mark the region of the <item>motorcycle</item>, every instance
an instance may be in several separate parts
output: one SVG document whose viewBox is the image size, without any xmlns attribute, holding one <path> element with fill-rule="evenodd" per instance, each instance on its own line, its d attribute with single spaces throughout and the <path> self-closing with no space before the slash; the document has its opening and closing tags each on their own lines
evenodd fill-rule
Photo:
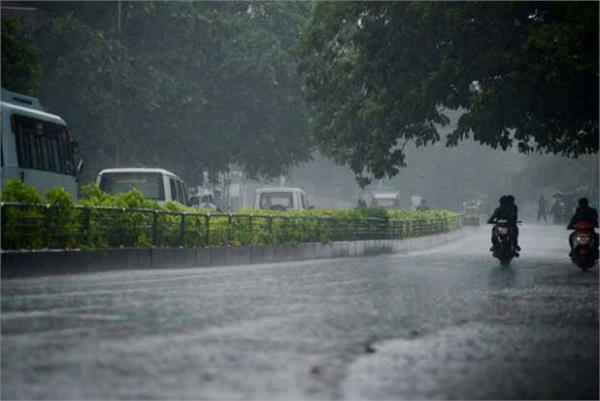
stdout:
<svg viewBox="0 0 600 401">
<path fill-rule="evenodd" d="M 573 227 L 574 231 L 570 237 L 571 248 L 572 250 L 570 256 L 573 263 L 584 271 L 592 267 L 596 264 L 598 257 L 598 245 L 594 240 L 594 226 L 589 222 L 578 222 Z"/>
<path fill-rule="evenodd" d="M 509 224 L 508 220 L 502 219 L 496 220 L 493 230 L 493 234 L 496 240 L 493 247 L 493 256 L 499 259 L 501 266 L 508 266 L 515 255 L 515 250 L 513 244 L 513 235 L 514 225 Z M 520 224 L 520 221 L 516 222 Z"/>
</svg>

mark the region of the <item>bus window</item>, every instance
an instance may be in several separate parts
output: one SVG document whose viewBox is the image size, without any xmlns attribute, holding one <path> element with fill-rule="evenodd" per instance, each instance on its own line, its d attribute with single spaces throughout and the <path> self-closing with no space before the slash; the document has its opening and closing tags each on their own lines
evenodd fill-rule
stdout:
<svg viewBox="0 0 600 401">
<path fill-rule="evenodd" d="M 177 186 L 174 178 L 169 178 L 170 187 L 171 191 L 171 199 L 168 199 L 172 201 L 177 201 L 178 199 L 178 193 Z"/>
<path fill-rule="evenodd" d="M 183 192 L 181 186 L 181 182 L 177 180 L 175 182 L 177 190 L 177 194 L 176 201 L 180 203 L 182 203 Z"/>
<path fill-rule="evenodd" d="M 185 184 L 181 181 L 178 180 L 177 182 L 179 194 L 179 198 L 178 200 L 181 204 L 186 205 L 187 203 L 187 195 L 185 187 Z"/>
<path fill-rule="evenodd" d="M 52 136 L 48 138 L 48 148 L 50 165 L 49 168 L 52 171 L 61 171 L 59 162 L 60 158 L 58 136 Z"/>
<path fill-rule="evenodd" d="M 58 124 L 37 120 L 32 118 L 16 114 L 12 114 L 15 121 L 15 136 L 17 148 L 17 158 L 19 166 L 23 168 L 31 168 L 44 171 L 49 171 L 64 174 L 75 175 L 73 156 L 73 148 L 66 142 L 67 128 Z"/>
<path fill-rule="evenodd" d="M 304 210 L 308 210 L 308 203 L 304 194 L 301 193 L 300 195 L 301 197 L 302 209 Z"/>
<path fill-rule="evenodd" d="M 183 181 L 179 181 L 179 192 L 181 196 L 181 200 L 180 201 L 182 205 L 187 205 L 187 190 Z"/>
<path fill-rule="evenodd" d="M 185 183 L 181 182 L 183 198 L 182 199 L 182 204 L 186 205 L 187 207 L 189 200 L 187 189 L 187 185 L 186 187 Z"/>
<path fill-rule="evenodd" d="M 183 205 L 187 205 L 187 192 L 185 186 L 185 184 L 181 181 L 177 180 L 178 194 L 178 202 L 182 204 Z"/>
</svg>

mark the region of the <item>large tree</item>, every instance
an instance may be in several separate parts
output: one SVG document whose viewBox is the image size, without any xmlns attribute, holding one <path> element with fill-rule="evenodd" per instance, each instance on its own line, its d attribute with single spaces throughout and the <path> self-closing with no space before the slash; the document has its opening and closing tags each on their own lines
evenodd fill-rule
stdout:
<svg viewBox="0 0 600 401">
<path fill-rule="evenodd" d="M 87 163 L 87 180 L 104 167 L 140 165 L 165 167 L 183 175 L 190 184 L 201 184 L 204 170 L 216 173 L 226 171 L 232 163 L 252 175 L 277 176 L 296 163 L 310 158 L 311 144 L 307 129 L 307 114 L 295 60 L 288 55 L 288 49 L 295 45 L 300 35 L 300 27 L 310 8 L 304 3 L 286 5 L 266 2 L 121 2 L 120 18 L 118 2 L 49 2 L 36 4 L 44 11 L 44 20 L 35 37 L 43 70 L 39 94 L 47 107 L 63 116 L 71 124 Z"/>
<path fill-rule="evenodd" d="M 1 83 L 3 88 L 20 93 L 31 95 L 35 94 L 39 80 L 40 68 L 37 51 L 34 47 L 28 44 L 26 32 L 18 19 L 2 19 L 1 24 Z"/>
<path fill-rule="evenodd" d="M 363 185 L 372 177 L 395 176 L 404 165 L 406 143 L 414 142 L 418 146 L 430 144 L 441 140 L 435 125 L 446 125 L 450 122 L 445 113 L 449 109 L 463 111 L 455 130 L 446 138 L 450 147 L 471 136 L 480 143 L 504 149 L 516 145 L 521 152 L 555 153 L 572 157 L 598 151 L 598 2 L 316 2 L 298 53 L 314 118 L 314 136 L 325 154 L 340 163 L 349 165 Z"/>
</svg>

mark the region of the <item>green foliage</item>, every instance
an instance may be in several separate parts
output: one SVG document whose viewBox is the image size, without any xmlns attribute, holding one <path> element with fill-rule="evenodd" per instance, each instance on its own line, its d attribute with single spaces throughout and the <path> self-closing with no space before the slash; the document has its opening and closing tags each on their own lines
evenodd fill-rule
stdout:
<svg viewBox="0 0 600 401">
<path fill-rule="evenodd" d="M 71 198 L 71 194 L 67 192 L 64 188 L 59 187 L 48 190 L 45 195 L 48 204 L 54 207 L 66 210 L 72 207 L 73 204 Z"/>
<path fill-rule="evenodd" d="M 2 70 L 1 83 L 2 87 L 12 91 L 29 95 L 34 95 L 38 85 L 40 75 L 40 67 L 37 50 L 27 42 L 23 28 L 17 19 L 7 19 L 3 18 L 1 22 L 1 60 Z"/>
<path fill-rule="evenodd" d="M 251 175 L 270 177 L 277 176 L 299 161 L 307 160 L 311 153 L 311 142 L 307 130 L 307 114 L 295 61 L 288 56 L 288 50 L 297 43 L 301 24 L 308 12 L 308 3 L 239 2 L 121 2 L 121 30 L 116 26 L 118 7 L 116 2 L 47 2 L 38 5 L 46 13 L 42 26 L 37 30 L 34 45 L 38 49 L 44 73 L 40 85 L 40 98 L 69 122 L 79 140 L 81 154 L 87 165 L 83 180 L 91 180 L 100 169 L 117 165 L 156 165 L 176 172 L 191 184 L 196 186 L 204 170 L 209 170 L 214 178 L 216 173 L 227 171 L 231 162 L 242 168 Z"/>
<path fill-rule="evenodd" d="M 305 242 L 316 242 L 327 243 L 333 241 L 408 237 L 449 231 L 459 227 L 458 215 L 442 211 L 417 212 L 397 211 L 392 212 L 377 208 L 359 208 L 351 210 L 270 211 L 258 210 L 242 210 L 234 215 L 202 213 L 176 203 L 168 203 L 163 207 L 156 202 L 147 200 L 136 190 L 112 196 L 104 193 L 95 185 L 89 185 L 83 188 L 83 196 L 77 205 L 73 204 L 68 193 L 59 188 L 48 191 L 43 200 L 32 196 L 33 187 L 20 183 L 9 183 L 1 199 L 36 199 L 48 204 L 13 206 L 4 205 L 2 209 L 2 249 L 69 248 L 142 247 L 183 247 L 261 245 L 293 245 Z"/>
<path fill-rule="evenodd" d="M 355 213 L 361 218 L 375 218 L 382 219 L 386 220 L 390 218 L 390 214 L 385 209 L 376 207 L 360 207 L 355 209 Z"/>
<path fill-rule="evenodd" d="M 48 233 L 49 248 L 63 247 L 70 248 L 74 248 L 77 240 L 76 233 L 78 229 L 78 222 L 77 218 L 79 213 L 73 209 L 73 204 L 71 199 L 71 195 L 62 188 L 53 188 L 45 193 L 45 197 L 48 205 L 46 212 L 46 229 Z"/>
<path fill-rule="evenodd" d="M 35 249 L 44 248 L 47 244 L 44 234 L 46 231 L 44 225 L 44 220 L 45 210 L 37 206 L 11 207 L 4 206 L 2 209 L 1 239 L 2 249 Z"/>
<path fill-rule="evenodd" d="M 534 151 L 572 156 L 598 152 L 598 3 L 533 2 L 316 2 L 297 53 L 314 117 L 314 135 L 322 151 L 337 162 L 351 166 L 362 186 L 373 177 L 395 176 L 405 164 L 405 145 L 411 143 L 421 147 L 441 140 L 436 127 L 449 124 L 446 109 L 464 109 L 455 130 L 447 137 L 447 145 L 452 146 L 471 136 L 480 143 L 505 150 L 514 145 L 524 154 Z"/>
<path fill-rule="evenodd" d="M 0 199 L 5 202 L 9 201 L 13 202 L 17 202 L 25 204 L 39 204 L 43 203 L 42 199 L 37 193 L 35 189 L 31 186 L 26 184 L 19 180 L 11 180 L 8 181 L 4 190 L 0 194 Z"/>
<path fill-rule="evenodd" d="M 83 186 L 80 191 L 81 195 L 80 204 L 87 206 L 100 206 L 105 205 L 110 202 L 110 195 L 102 191 L 97 184 L 91 183 Z"/>
</svg>

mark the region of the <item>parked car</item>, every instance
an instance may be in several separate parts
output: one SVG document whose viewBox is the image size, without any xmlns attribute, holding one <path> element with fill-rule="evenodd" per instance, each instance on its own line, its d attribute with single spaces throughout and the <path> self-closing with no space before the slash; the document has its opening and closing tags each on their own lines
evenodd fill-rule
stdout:
<svg viewBox="0 0 600 401">
<path fill-rule="evenodd" d="M 115 168 L 102 170 L 98 175 L 97 183 L 101 190 L 109 194 L 115 194 L 129 191 L 135 188 L 142 192 L 145 198 L 157 201 L 161 204 L 171 201 L 177 202 L 183 205 L 189 205 L 187 186 L 181 178 L 169 171 L 158 168 Z"/>
<path fill-rule="evenodd" d="M 294 210 L 299 211 L 312 209 L 313 207 L 309 205 L 308 198 L 305 191 L 301 188 L 287 187 L 272 187 L 270 188 L 260 188 L 255 190 L 254 208 L 262 210 L 278 210 L 282 211 L 287 210 Z"/>
</svg>

